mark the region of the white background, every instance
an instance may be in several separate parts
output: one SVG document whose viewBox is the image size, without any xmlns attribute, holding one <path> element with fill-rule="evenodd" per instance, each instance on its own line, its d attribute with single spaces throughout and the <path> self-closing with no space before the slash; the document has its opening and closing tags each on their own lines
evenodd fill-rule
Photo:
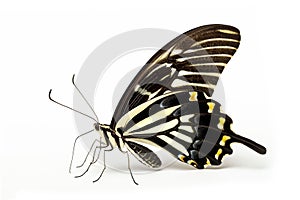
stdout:
<svg viewBox="0 0 300 200">
<path fill-rule="evenodd" d="M 0 1 L 0 92 L 1 96 L 0 113 L 1 120 L 0 131 L 0 199 L 158 199 L 162 197 L 170 199 L 235 199 L 290 198 L 297 195 L 297 187 L 293 180 L 299 180 L 299 135 L 298 102 L 294 94 L 298 93 L 299 67 L 298 57 L 299 51 L 299 17 L 297 3 L 286 1 L 279 3 L 275 1 L 252 1 L 248 3 L 240 1 L 215 1 L 208 3 L 199 1 L 149 1 L 148 3 L 139 1 L 110 1 L 106 3 L 98 1 L 56 1 L 46 2 L 30 0 L 31 1 Z M 47 98 L 49 88 L 55 88 L 55 97 L 72 106 L 73 88 L 71 84 L 71 75 L 79 71 L 82 64 L 89 54 L 100 44 L 111 37 L 126 31 L 141 28 L 161 28 L 183 32 L 198 26 L 213 23 L 221 23 L 233 25 L 240 29 L 242 37 L 241 46 L 222 75 L 222 79 L 226 94 L 226 111 L 233 118 L 236 132 L 248 137 L 266 146 L 268 151 L 267 155 L 261 156 L 240 145 L 233 145 L 234 154 L 226 158 L 220 169 L 196 170 L 176 164 L 159 172 L 134 176 L 140 185 L 135 187 L 128 174 L 108 170 L 98 183 L 92 184 L 93 178 L 97 176 L 100 169 L 95 169 L 87 176 L 81 179 L 75 179 L 67 172 L 73 141 L 77 133 L 74 125 L 73 114 L 51 103 Z M 108 83 L 98 87 L 108 91 L 112 89 Z M 109 119 L 111 113 L 105 113 L 103 118 Z M 100 109 L 101 105 L 95 105 Z"/>
</svg>

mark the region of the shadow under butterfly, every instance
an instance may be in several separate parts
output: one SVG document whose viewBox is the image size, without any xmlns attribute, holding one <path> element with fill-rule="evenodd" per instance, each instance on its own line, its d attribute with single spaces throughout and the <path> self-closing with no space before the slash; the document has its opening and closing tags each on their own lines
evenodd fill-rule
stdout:
<svg viewBox="0 0 300 200">
<path fill-rule="evenodd" d="M 266 154 L 266 148 L 249 139 L 236 134 L 231 130 L 232 119 L 222 111 L 220 104 L 211 98 L 220 75 L 227 64 L 238 48 L 240 41 L 240 33 L 238 29 L 227 25 L 216 24 L 203 26 L 193 29 L 175 38 L 154 54 L 129 85 L 117 106 L 110 124 L 100 124 L 98 118 L 92 107 L 75 84 L 73 75 L 72 83 L 95 115 L 95 118 L 51 99 L 51 89 L 49 93 L 49 99 L 58 104 L 86 116 L 95 122 L 94 129 L 77 137 L 74 143 L 72 158 L 76 141 L 81 137 L 93 131 L 98 131 L 100 138 L 94 141 L 92 147 L 95 147 L 93 153 L 91 148 L 81 166 L 86 162 L 88 155 L 92 153 L 93 158 L 88 167 L 79 177 L 85 174 L 89 169 L 99 158 L 100 150 L 104 149 L 104 167 L 100 175 L 94 182 L 99 180 L 106 168 L 105 161 L 105 154 L 115 148 L 127 155 L 128 163 L 128 168 L 134 183 L 137 184 L 133 177 L 130 167 L 129 152 L 143 164 L 151 168 L 158 168 L 163 164 L 157 154 L 149 148 L 149 145 L 167 151 L 180 161 L 199 169 L 212 165 L 220 165 L 224 156 L 233 152 L 230 145 L 235 142 L 243 144 L 261 154 Z M 72 166 L 71 160 L 70 171 Z"/>
</svg>

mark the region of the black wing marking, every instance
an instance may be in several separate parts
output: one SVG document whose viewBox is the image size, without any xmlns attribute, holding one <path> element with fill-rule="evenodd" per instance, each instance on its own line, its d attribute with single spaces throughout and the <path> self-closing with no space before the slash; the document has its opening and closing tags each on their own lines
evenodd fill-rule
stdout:
<svg viewBox="0 0 300 200">
<path fill-rule="evenodd" d="M 133 142 L 128 141 L 126 143 L 128 146 L 131 153 L 143 164 L 152 168 L 157 168 L 161 166 L 161 162 L 157 155 L 152 151 L 146 147 Z"/>
<path fill-rule="evenodd" d="M 132 109 L 152 98 L 156 97 L 167 91 L 203 91 L 207 96 L 211 96 L 217 83 L 218 79 L 224 68 L 236 51 L 239 45 L 240 37 L 239 30 L 234 27 L 225 25 L 208 25 L 193 29 L 179 36 L 167 44 L 150 59 L 133 80 L 123 95 L 116 109 L 110 126 L 113 128 L 118 120 L 125 114 Z"/>
<path fill-rule="evenodd" d="M 197 168 L 203 168 L 208 165 L 220 165 L 224 155 L 233 153 L 229 145 L 233 142 L 239 142 L 262 154 L 266 151 L 264 147 L 250 140 L 236 134 L 231 130 L 230 126 L 232 123 L 232 119 L 221 111 L 221 106 L 217 101 L 204 99 L 202 98 L 203 92 L 170 92 L 152 99 L 131 110 L 128 115 L 132 117 L 128 121 L 126 115 L 121 119 L 116 126 L 118 130 L 122 129 L 122 135 L 125 142 L 132 142 L 141 144 L 149 144 L 157 146 L 164 149 L 180 160 L 189 164 Z"/>
</svg>

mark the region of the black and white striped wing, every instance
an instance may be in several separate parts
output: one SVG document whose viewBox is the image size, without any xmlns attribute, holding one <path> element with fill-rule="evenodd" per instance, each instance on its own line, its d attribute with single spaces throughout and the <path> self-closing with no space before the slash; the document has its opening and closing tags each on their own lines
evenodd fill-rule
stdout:
<svg viewBox="0 0 300 200">
<path fill-rule="evenodd" d="M 218 81 L 219 77 L 226 65 L 234 54 L 239 46 L 240 38 L 239 30 L 234 27 L 226 25 L 208 25 L 193 29 L 181 35 L 174 39 L 157 52 L 146 64 L 135 77 L 123 95 L 115 111 L 111 124 L 113 128 L 117 121 L 125 114 L 132 109 L 153 98 L 162 94 L 168 90 L 173 91 L 199 91 L 204 92 L 207 96 L 211 96 Z"/>
</svg>

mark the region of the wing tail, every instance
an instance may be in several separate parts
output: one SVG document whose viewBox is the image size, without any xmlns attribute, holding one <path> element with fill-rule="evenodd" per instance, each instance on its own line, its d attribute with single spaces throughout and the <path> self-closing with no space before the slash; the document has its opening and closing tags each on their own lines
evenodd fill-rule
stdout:
<svg viewBox="0 0 300 200">
<path fill-rule="evenodd" d="M 231 134 L 232 140 L 233 142 L 237 142 L 242 144 L 246 146 L 260 154 L 266 154 L 266 148 L 263 146 L 249 139 L 239 135 L 235 134 Z"/>
</svg>

